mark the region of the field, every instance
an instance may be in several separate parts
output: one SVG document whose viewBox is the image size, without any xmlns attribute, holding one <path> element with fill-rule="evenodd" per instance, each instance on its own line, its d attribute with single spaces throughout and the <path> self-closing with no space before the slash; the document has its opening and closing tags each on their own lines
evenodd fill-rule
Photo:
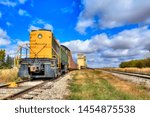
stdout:
<svg viewBox="0 0 150 117">
<path fill-rule="evenodd" d="M 12 69 L 0 69 L 0 83 L 5 83 L 15 81 L 17 81 L 21 80 L 17 77 L 18 69 L 14 69 L 16 68 Z"/>
<path fill-rule="evenodd" d="M 146 74 L 150 74 L 150 68 L 102 68 L 105 70 L 111 70 L 109 71 L 113 70 L 127 72 L 140 73 Z"/>
<path fill-rule="evenodd" d="M 144 99 L 142 100 L 150 99 L 150 95 L 148 92 L 147 94 L 148 90 L 145 86 L 141 85 L 139 85 L 132 83 L 131 82 L 122 80 L 117 77 L 107 73 L 97 70 L 82 70 L 78 71 L 73 71 L 72 75 L 73 79 L 70 84 L 70 95 L 68 98 L 68 99 L 77 100 L 137 100 Z"/>
</svg>

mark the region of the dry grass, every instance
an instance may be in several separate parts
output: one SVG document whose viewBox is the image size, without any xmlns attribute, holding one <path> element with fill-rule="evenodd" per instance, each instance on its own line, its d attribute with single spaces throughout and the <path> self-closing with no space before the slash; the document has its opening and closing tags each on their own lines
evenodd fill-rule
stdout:
<svg viewBox="0 0 150 117">
<path fill-rule="evenodd" d="M 135 99 L 150 99 L 150 95 L 146 93 L 150 92 L 149 91 L 145 86 L 141 84 L 141 85 L 136 84 L 131 82 L 122 80 L 116 76 L 111 76 L 113 75 L 109 74 L 109 77 L 112 77 L 106 80 L 117 89 L 122 90 L 120 91 L 126 92 L 130 95 L 133 95 Z"/>
<path fill-rule="evenodd" d="M 127 72 L 140 73 L 146 74 L 150 74 L 150 68 L 104 68 L 102 69 L 109 70 L 113 70 Z"/>
<path fill-rule="evenodd" d="M 6 83 L 9 82 L 17 81 L 21 80 L 17 77 L 18 69 L 14 68 L 15 69 L 0 69 L 0 83 Z"/>
<path fill-rule="evenodd" d="M 71 92 L 71 94 L 69 99 L 117 99 L 121 100 L 132 99 L 150 99 L 149 91 L 142 85 L 137 85 L 137 84 L 122 80 L 117 77 L 105 72 L 103 72 L 96 70 L 79 70 L 81 71 L 77 71 L 73 72 L 73 80 L 70 86 Z"/>
</svg>

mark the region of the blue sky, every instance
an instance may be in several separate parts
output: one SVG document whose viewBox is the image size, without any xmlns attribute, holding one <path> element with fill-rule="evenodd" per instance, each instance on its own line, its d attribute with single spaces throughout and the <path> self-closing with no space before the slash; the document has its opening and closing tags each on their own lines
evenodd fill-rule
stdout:
<svg viewBox="0 0 150 117">
<path fill-rule="evenodd" d="M 142 0 L 123 0 L 125 1 L 116 0 L 54 0 L 0 0 L 0 48 L 6 49 L 7 54 L 13 55 L 17 48 L 17 46 L 23 43 L 27 43 L 29 40 L 29 32 L 33 29 L 38 29 L 42 28 L 47 29 L 51 29 L 56 37 L 60 43 L 65 45 L 72 50 L 73 56 L 76 61 L 77 53 L 82 53 L 86 54 L 87 58 L 88 65 L 91 67 L 111 67 L 118 66 L 120 62 L 129 60 L 134 59 L 139 59 L 144 58 L 149 56 L 148 50 L 150 49 L 150 31 L 149 27 L 150 21 L 150 0 L 140 1 Z"/>
</svg>

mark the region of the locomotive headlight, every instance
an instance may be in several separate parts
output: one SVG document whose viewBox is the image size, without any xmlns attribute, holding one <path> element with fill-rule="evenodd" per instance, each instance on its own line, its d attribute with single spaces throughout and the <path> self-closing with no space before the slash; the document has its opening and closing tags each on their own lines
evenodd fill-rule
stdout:
<svg viewBox="0 0 150 117">
<path fill-rule="evenodd" d="M 38 34 L 38 38 L 41 39 L 42 38 L 42 34 Z"/>
</svg>

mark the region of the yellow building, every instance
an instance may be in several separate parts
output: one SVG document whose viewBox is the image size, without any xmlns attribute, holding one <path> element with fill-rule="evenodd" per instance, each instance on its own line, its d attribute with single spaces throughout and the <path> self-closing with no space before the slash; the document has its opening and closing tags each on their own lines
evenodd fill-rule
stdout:
<svg viewBox="0 0 150 117">
<path fill-rule="evenodd" d="M 78 69 L 86 68 L 87 67 L 86 60 L 86 56 L 83 54 L 78 54 L 78 58 L 77 61 L 78 65 Z"/>
</svg>

